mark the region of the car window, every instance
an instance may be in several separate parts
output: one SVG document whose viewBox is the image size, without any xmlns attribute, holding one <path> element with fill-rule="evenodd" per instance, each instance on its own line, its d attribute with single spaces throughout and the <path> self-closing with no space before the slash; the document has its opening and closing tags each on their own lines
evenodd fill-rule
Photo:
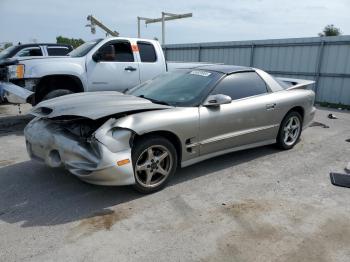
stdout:
<svg viewBox="0 0 350 262">
<path fill-rule="evenodd" d="M 234 100 L 266 93 L 268 92 L 267 87 L 264 81 L 254 72 L 244 72 L 240 73 L 236 73 L 229 75 L 222 80 L 216 87 L 211 94 L 222 94 L 230 96 Z"/>
<path fill-rule="evenodd" d="M 19 51 L 15 56 L 17 57 L 21 57 L 36 56 L 43 56 L 42 52 L 40 47 L 27 47 L 29 48 L 25 48 Z"/>
<path fill-rule="evenodd" d="M 157 57 L 153 44 L 146 42 L 137 42 L 138 47 L 141 60 L 141 62 L 155 62 L 157 61 Z"/>
<path fill-rule="evenodd" d="M 68 54 L 70 50 L 66 47 L 47 47 L 47 51 L 49 56 L 64 56 Z"/>
<path fill-rule="evenodd" d="M 101 55 L 101 59 L 100 61 L 123 62 L 134 62 L 134 58 L 130 42 L 126 41 L 118 42 L 116 42 L 107 44 L 102 47 L 98 50 Z"/>
</svg>

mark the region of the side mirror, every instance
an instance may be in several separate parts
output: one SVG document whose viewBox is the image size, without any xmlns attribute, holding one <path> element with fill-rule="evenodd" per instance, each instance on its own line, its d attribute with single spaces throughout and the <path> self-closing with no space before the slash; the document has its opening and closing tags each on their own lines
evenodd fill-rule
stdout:
<svg viewBox="0 0 350 262">
<path fill-rule="evenodd" d="M 231 97 L 226 95 L 221 94 L 217 94 L 215 95 L 209 95 L 206 99 L 203 104 L 203 106 L 209 107 L 210 106 L 219 106 L 223 104 L 228 104 L 232 102 L 232 101 Z"/>
<path fill-rule="evenodd" d="M 97 62 L 96 63 L 100 61 L 101 59 L 101 53 L 97 52 L 93 54 L 92 57 L 93 61 Z"/>
</svg>

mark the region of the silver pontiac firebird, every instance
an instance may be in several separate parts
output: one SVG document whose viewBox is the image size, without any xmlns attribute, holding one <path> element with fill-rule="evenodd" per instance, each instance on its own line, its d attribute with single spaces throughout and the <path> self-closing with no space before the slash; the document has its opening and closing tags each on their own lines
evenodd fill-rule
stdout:
<svg viewBox="0 0 350 262">
<path fill-rule="evenodd" d="M 307 88 L 313 81 L 296 79 L 276 78 L 261 70 L 248 67 L 221 65 L 207 65 L 189 69 L 183 69 L 169 72 L 129 90 L 125 94 L 111 91 L 103 92 L 91 92 L 68 95 L 41 102 L 31 111 L 36 117 L 25 128 L 26 145 L 31 158 L 40 160 L 52 167 L 63 166 L 73 174 L 86 182 L 102 185 L 134 185 L 136 189 L 144 193 L 152 192 L 164 187 L 179 166 L 185 167 L 206 159 L 239 150 L 276 143 L 281 149 L 290 149 L 297 143 L 303 129 L 309 125 L 315 114 L 314 102 L 315 93 Z"/>
</svg>

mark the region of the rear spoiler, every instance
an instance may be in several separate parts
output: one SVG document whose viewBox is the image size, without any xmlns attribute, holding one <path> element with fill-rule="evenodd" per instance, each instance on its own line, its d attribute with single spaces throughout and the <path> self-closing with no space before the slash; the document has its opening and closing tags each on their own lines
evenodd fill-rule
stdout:
<svg viewBox="0 0 350 262">
<path fill-rule="evenodd" d="M 308 86 L 313 84 L 316 82 L 312 80 L 297 79 L 291 78 L 283 78 L 277 77 L 277 79 L 281 81 L 285 84 L 285 88 L 286 90 L 303 89 L 307 89 Z"/>
</svg>

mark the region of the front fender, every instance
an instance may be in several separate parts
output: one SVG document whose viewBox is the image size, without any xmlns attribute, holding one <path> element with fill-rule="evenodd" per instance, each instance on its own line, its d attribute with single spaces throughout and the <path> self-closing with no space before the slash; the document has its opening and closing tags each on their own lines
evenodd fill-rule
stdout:
<svg viewBox="0 0 350 262">
<path fill-rule="evenodd" d="M 85 59 L 80 58 L 76 58 L 76 61 L 71 58 L 65 58 L 69 61 L 60 61 L 60 59 L 56 59 L 50 60 L 49 58 L 47 62 L 45 59 L 39 60 L 32 60 L 22 61 L 25 66 L 25 78 L 42 78 L 46 76 L 59 75 L 64 75 L 77 77 L 82 83 L 85 90 L 86 84 Z"/>
<path fill-rule="evenodd" d="M 198 107 L 191 107 L 187 108 L 181 107 L 173 108 L 161 110 L 156 110 L 139 113 L 126 116 L 117 120 L 114 124 L 114 126 L 131 130 L 137 134 L 142 135 L 153 132 L 162 131 L 171 132 L 179 138 L 181 144 L 183 160 L 184 161 L 195 156 L 200 151 L 192 147 L 192 152 L 186 151 L 190 146 L 197 143 L 199 139 L 199 112 Z"/>
</svg>

